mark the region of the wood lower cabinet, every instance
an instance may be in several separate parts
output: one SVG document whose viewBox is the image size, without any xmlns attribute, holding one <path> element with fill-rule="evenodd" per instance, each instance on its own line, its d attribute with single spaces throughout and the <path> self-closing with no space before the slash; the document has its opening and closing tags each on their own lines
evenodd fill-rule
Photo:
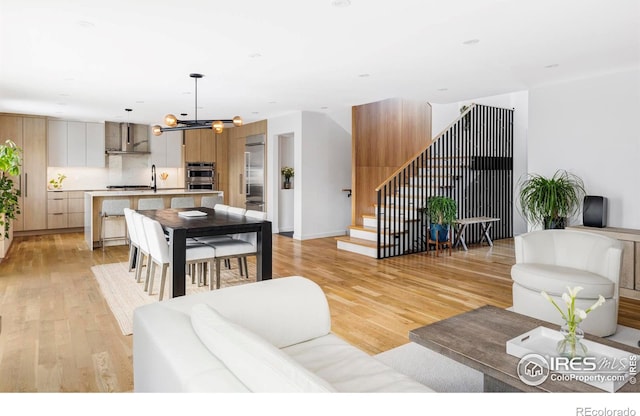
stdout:
<svg viewBox="0 0 640 416">
<path fill-rule="evenodd" d="M 48 229 L 53 229 L 76 228 L 84 226 L 84 191 L 49 191 L 47 203 L 47 221 Z"/>
<path fill-rule="evenodd" d="M 598 228 L 594 227 L 578 226 L 566 227 L 570 229 L 599 234 L 617 239 L 623 243 L 623 252 L 622 267 L 619 286 L 620 286 L 620 296 L 637 299 L 640 299 L 640 230 L 611 227 Z"/>
</svg>

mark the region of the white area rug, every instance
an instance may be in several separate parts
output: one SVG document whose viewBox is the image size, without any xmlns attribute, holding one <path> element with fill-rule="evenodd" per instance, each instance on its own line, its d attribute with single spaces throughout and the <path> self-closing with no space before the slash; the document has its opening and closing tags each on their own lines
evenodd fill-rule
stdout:
<svg viewBox="0 0 640 416">
<path fill-rule="evenodd" d="M 416 343 L 411 342 L 385 352 L 375 355 L 375 357 L 387 365 L 429 387 L 438 392 L 461 392 L 470 393 L 483 391 L 483 377 L 482 373 L 435 352 Z M 606 339 L 637 347 L 640 339 L 640 330 L 619 325 L 616 333 Z"/>
<path fill-rule="evenodd" d="M 144 282 L 137 283 L 135 279 L 135 272 L 129 272 L 127 263 L 115 263 L 95 266 L 91 268 L 105 298 L 124 335 L 131 335 L 133 326 L 133 312 L 136 307 L 159 301 L 160 271 L 156 267 L 156 274 L 151 295 L 144 291 Z M 233 268 L 229 270 L 223 267 L 221 271 L 221 287 L 231 286 L 255 281 L 256 272 L 254 263 L 248 262 L 250 280 L 240 277 L 238 272 L 237 263 L 233 263 Z M 190 276 L 186 276 L 186 294 L 191 294 L 210 290 L 207 286 L 200 286 L 193 284 Z M 171 289 L 170 274 L 168 271 L 163 300 L 168 299 Z M 143 268 L 143 282 L 145 270 Z"/>
</svg>

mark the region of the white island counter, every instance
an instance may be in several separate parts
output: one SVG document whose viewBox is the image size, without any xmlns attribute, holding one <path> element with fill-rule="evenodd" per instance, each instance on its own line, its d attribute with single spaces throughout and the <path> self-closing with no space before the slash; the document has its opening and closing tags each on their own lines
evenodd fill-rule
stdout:
<svg viewBox="0 0 640 416">
<path fill-rule="evenodd" d="M 200 206 L 202 196 L 217 196 L 222 204 L 225 196 L 222 191 L 199 190 L 189 191 L 182 189 L 162 189 L 155 192 L 152 190 L 103 190 L 99 191 L 85 192 L 84 213 L 85 217 L 84 224 L 85 240 L 90 250 L 95 247 L 99 247 L 100 239 L 101 225 L 100 216 L 102 201 L 106 199 L 128 199 L 132 209 L 137 209 L 138 201 L 145 198 L 162 198 L 164 202 L 165 207 L 170 208 L 171 197 L 193 196 L 197 207 Z M 105 237 L 121 236 L 125 234 L 126 226 L 124 219 L 110 220 L 105 228 Z M 126 240 L 110 240 L 107 245 L 121 245 L 126 244 Z"/>
</svg>

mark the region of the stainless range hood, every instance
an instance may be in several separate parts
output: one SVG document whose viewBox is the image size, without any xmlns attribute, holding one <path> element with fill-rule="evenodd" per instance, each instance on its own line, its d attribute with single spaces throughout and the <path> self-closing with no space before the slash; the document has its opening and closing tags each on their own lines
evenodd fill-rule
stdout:
<svg viewBox="0 0 640 416">
<path fill-rule="evenodd" d="M 140 155 L 149 154 L 149 127 L 146 125 L 130 123 L 125 123 L 105 122 L 105 149 L 107 154 L 117 155 L 120 154 L 136 154 Z"/>
</svg>

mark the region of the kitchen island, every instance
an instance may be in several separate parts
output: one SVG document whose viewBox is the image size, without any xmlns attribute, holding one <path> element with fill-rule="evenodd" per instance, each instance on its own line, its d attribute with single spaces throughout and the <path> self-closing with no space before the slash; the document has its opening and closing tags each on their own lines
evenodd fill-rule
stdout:
<svg viewBox="0 0 640 416">
<path fill-rule="evenodd" d="M 131 209 L 137 209 L 138 201 L 145 198 L 162 198 L 166 208 L 170 207 L 171 198 L 176 197 L 193 196 L 197 207 L 201 205 L 201 198 L 204 196 L 218 196 L 222 204 L 225 197 L 223 191 L 201 190 L 196 190 L 188 191 L 182 188 L 177 189 L 161 189 L 156 191 L 150 190 L 103 190 L 99 191 L 85 192 L 84 229 L 86 243 L 90 250 L 100 246 L 100 229 L 101 223 L 100 216 L 102 201 L 106 199 L 129 199 Z M 111 237 L 125 235 L 126 225 L 123 217 L 117 220 L 110 220 L 105 227 L 105 237 Z M 127 243 L 124 238 L 120 240 L 110 240 L 105 245 L 123 245 Z"/>
</svg>

